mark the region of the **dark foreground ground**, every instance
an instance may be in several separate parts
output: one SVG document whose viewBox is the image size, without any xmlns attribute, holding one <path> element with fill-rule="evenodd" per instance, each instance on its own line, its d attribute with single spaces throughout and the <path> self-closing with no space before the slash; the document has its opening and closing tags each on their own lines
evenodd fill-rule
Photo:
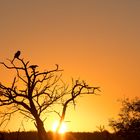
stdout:
<svg viewBox="0 0 140 140">
<path fill-rule="evenodd" d="M 58 136 L 55 136 L 57 135 L 51 132 L 48 132 L 49 140 L 59 140 L 57 139 L 62 140 L 122 140 L 122 139 L 114 134 L 109 133 L 105 131 L 106 132 L 95 132 L 91 133 L 83 132 L 68 132 L 64 134 L 62 134 Z M 1 139 L 0 140 L 38 140 L 37 133 L 35 132 L 5 132 L 3 133 L 2 133 L 4 137 L 5 138 Z"/>
</svg>

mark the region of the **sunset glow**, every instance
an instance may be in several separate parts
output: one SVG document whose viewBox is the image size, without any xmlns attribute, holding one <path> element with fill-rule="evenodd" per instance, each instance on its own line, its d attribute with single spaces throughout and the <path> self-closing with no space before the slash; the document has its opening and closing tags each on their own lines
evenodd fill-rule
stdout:
<svg viewBox="0 0 140 140">
<path fill-rule="evenodd" d="M 67 123 L 63 122 L 60 128 L 59 133 L 62 134 L 66 132 L 67 128 L 66 124 Z M 57 126 L 58 128 L 58 123 L 60 122 L 56 121 L 55 121 L 52 126 L 52 131 L 55 132 L 56 132 Z"/>
<path fill-rule="evenodd" d="M 21 53 L 20 58 L 28 62 L 32 65 L 38 65 L 36 71 L 45 71 L 54 70 L 58 64 L 61 71 L 57 72 L 58 76 L 62 74 L 62 85 L 72 85 L 72 79 L 76 80 L 77 79 L 83 80 L 90 86 L 100 87 L 101 92 L 97 91 L 96 94 L 82 95 L 75 100 L 76 106 L 71 103 L 68 105 L 65 118 L 65 122 L 61 125 L 60 133 L 63 133 L 67 131 L 82 132 L 92 132 L 97 130 L 97 126 L 104 125 L 106 129 L 110 129 L 109 122 L 109 118 L 116 118 L 122 104 L 117 101 L 126 97 L 130 98 L 140 97 L 140 14 L 140 0 L 60 0 L 10 0 L 0 0 L 0 61 L 10 65 L 9 60 L 12 60 L 16 51 L 20 49 Z M 40 108 L 45 111 L 45 114 L 41 113 L 41 119 L 47 118 L 44 125 L 46 130 L 55 132 L 58 125 L 59 118 L 56 113 L 52 113 L 55 109 L 61 116 L 62 108 L 61 103 L 54 102 L 54 106 L 46 102 L 45 103 L 50 107 L 45 110 L 45 108 L 39 106 L 37 110 Z M 32 121 L 28 123 L 20 113 L 16 112 L 17 114 L 12 116 L 7 126 L 0 127 L 0 131 L 17 131 L 21 129 L 28 131 L 37 129 Z M 16 71 L 9 69 L 8 71 L 0 64 L 0 83 L 12 88 L 12 84 L 16 75 Z M 16 91 L 23 92 L 23 87 L 29 84 L 25 84 L 15 88 Z M 49 96 L 46 98 L 40 97 L 39 102 L 43 99 L 47 100 Z M 6 112 L 5 107 L 0 109 L 0 111 Z M 16 58 L 13 64 L 18 64 L 18 60 Z M 15 85 L 19 82 L 18 78 L 15 79 Z M 46 94 L 54 89 L 52 88 L 45 92 Z M 27 79 L 24 72 L 20 73 Z M 29 102 L 20 98 L 18 99 L 21 101 Z M 43 92 L 43 87 L 38 90 Z M 35 87 L 34 93 L 38 92 Z M 23 124 L 23 128 L 21 124 L 23 118 Z M 36 83 L 40 83 L 39 79 Z M 58 82 L 58 86 L 62 87 Z M 71 123 L 64 123 L 68 121 Z"/>
</svg>

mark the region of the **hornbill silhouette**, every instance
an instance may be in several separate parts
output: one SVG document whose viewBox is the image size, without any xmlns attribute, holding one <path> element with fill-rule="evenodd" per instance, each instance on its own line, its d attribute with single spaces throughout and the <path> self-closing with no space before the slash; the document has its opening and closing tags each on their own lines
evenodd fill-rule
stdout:
<svg viewBox="0 0 140 140">
<path fill-rule="evenodd" d="M 37 65 L 30 65 L 29 68 L 31 68 L 33 73 L 35 74 L 35 69 L 39 66 Z"/>
<path fill-rule="evenodd" d="M 34 69 L 39 66 L 37 65 L 31 65 L 30 68 L 32 69 Z"/>
<path fill-rule="evenodd" d="M 13 60 L 12 59 L 12 64 L 15 58 L 17 58 L 18 60 L 21 53 L 22 52 L 18 51 L 15 53 Z"/>
</svg>

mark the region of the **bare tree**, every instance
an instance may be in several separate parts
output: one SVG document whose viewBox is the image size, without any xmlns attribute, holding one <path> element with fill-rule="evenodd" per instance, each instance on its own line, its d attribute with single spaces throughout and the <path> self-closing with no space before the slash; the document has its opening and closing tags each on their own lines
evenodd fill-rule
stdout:
<svg viewBox="0 0 140 140">
<path fill-rule="evenodd" d="M 2 121 L 1 120 L 1 125 L 5 122 L 10 120 L 11 116 L 16 112 L 18 111 L 24 115 L 25 116 L 35 121 L 35 124 L 37 128 L 40 140 L 44 140 L 46 136 L 46 132 L 43 125 L 43 121 L 41 118 L 42 113 L 44 112 L 60 98 L 64 95 L 64 92 L 60 92 L 60 90 L 62 91 L 61 87 L 60 86 L 58 87 L 57 83 L 60 79 L 61 75 L 59 75 L 55 74 L 63 70 L 59 70 L 58 65 L 56 65 L 56 68 L 52 70 L 42 71 L 44 72 L 39 72 L 37 69 L 37 65 L 29 65 L 29 61 L 25 61 L 18 56 L 18 57 L 14 57 L 14 62 L 13 60 L 9 60 L 10 64 L 7 65 L 6 63 L 2 62 L 0 64 L 1 64 L 6 68 L 10 70 L 15 70 L 16 74 L 10 87 L 5 84 L 0 83 L 0 106 L 5 106 L 9 108 L 5 111 L 6 112 L 1 113 L 1 117 Z"/>
<path fill-rule="evenodd" d="M 73 103 L 73 104 L 75 108 L 76 102 L 75 104 L 75 99 L 81 95 L 92 94 L 96 94 L 95 91 L 96 90 L 100 91 L 99 87 L 91 87 L 84 82 L 86 81 L 75 80 L 75 82 L 72 78 L 72 86 L 69 91 L 68 89 L 66 93 L 65 91 L 66 94 L 64 94 L 68 96 L 65 97 L 64 95 L 61 99 L 60 105 L 61 103 L 62 105 L 62 112 L 60 113 L 56 111 L 55 111 L 59 116 L 60 118 L 59 123 L 56 130 L 57 134 L 59 132 L 63 122 L 65 118 L 68 105 L 68 104 Z"/>
<path fill-rule="evenodd" d="M 45 140 L 47 136 L 46 133 L 43 122 L 42 114 L 51 109 L 56 105 L 59 103 L 63 104 L 63 109 L 60 121 L 60 126 L 64 119 L 68 103 L 72 101 L 73 101 L 74 104 L 74 99 L 78 96 L 82 94 L 89 94 L 93 93 L 96 88 L 88 86 L 85 82 L 81 82 L 78 80 L 74 83 L 71 89 L 72 90 L 68 90 L 68 86 L 65 86 L 61 79 L 61 72 L 64 70 L 60 70 L 58 65 L 56 65 L 56 68 L 52 70 L 39 71 L 39 69 L 37 65 L 30 65 L 29 61 L 25 61 L 24 59 L 20 58 L 20 51 L 18 51 L 15 55 L 13 60 L 8 59 L 9 63 L 8 64 L 4 62 L 0 62 L 0 64 L 9 70 L 14 70 L 15 72 L 15 76 L 10 86 L 2 83 L 0 83 L 0 106 L 2 107 L 6 107 L 5 112 L 4 111 L 0 113 L 1 121 L 1 125 L 4 123 L 9 121 L 14 113 L 19 112 L 26 117 L 32 119 L 38 131 L 38 135 L 40 140 Z M 16 54 L 18 55 L 17 57 Z"/>
</svg>

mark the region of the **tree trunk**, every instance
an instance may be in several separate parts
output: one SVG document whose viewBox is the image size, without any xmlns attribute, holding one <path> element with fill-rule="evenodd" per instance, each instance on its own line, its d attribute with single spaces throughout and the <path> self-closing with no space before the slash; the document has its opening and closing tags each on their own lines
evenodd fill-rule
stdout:
<svg viewBox="0 0 140 140">
<path fill-rule="evenodd" d="M 36 129 L 37 127 L 38 135 L 38 139 L 41 140 L 48 140 L 46 131 L 45 130 L 43 122 L 40 118 L 40 117 L 37 112 L 36 108 L 33 102 L 32 97 L 29 98 L 31 98 L 30 101 L 30 105 L 32 109 L 31 115 L 32 113 L 34 117 L 36 122 L 35 123 Z"/>
<path fill-rule="evenodd" d="M 56 130 L 56 132 L 57 134 L 60 130 L 62 124 L 65 118 L 66 111 L 67 107 L 68 102 L 69 103 L 69 99 L 68 101 L 67 100 L 63 107 L 62 114 L 60 118 L 60 120 L 58 126 Z"/>
<path fill-rule="evenodd" d="M 38 117 L 34 119 L 36 120 L 36 125 L 38 132 L 38 136 L 39 140 L 48 140 L 47 134 L 44 127 L 42 120 Z"/>
</svg>

